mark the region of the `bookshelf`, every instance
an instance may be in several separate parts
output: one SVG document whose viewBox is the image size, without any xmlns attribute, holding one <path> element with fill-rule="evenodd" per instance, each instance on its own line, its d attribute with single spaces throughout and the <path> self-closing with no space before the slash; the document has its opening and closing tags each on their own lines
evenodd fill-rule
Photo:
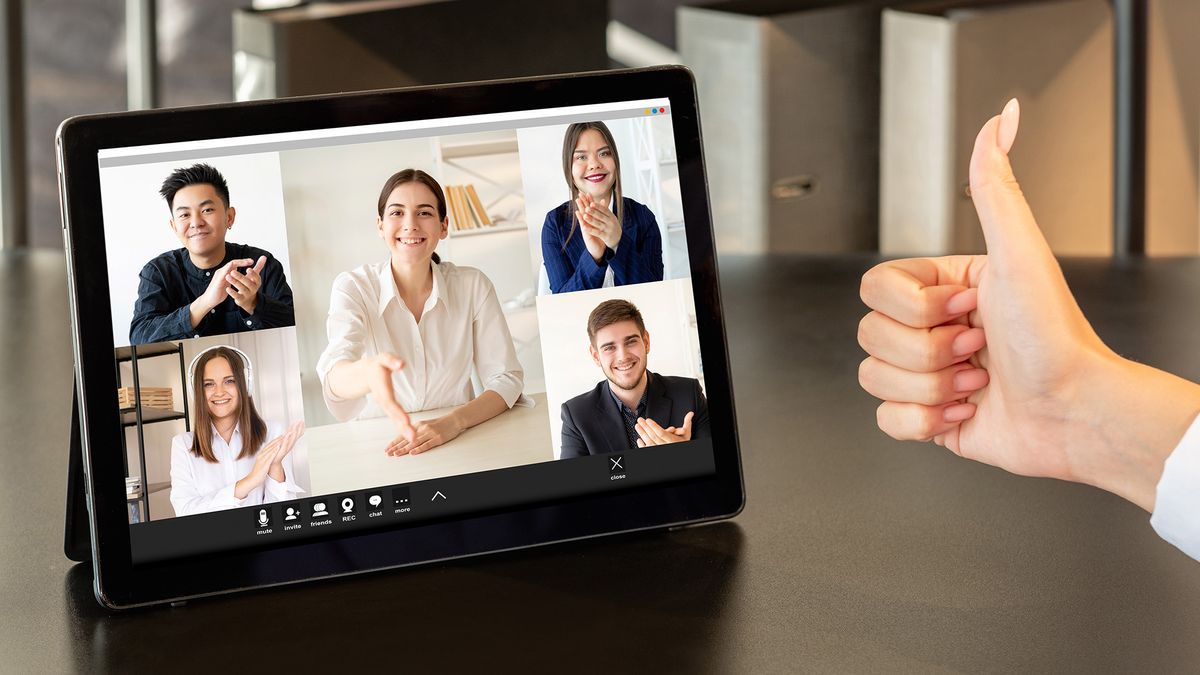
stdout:
<svg viewBox="0 0 1200 675">
<path fill-rule="evenodd" d="M 523 230 L 528 228 L 522 217 L 508 217 L 508 214 L 524 214 L 524 198 L 519 169 L 518 146 L 515 130 L 451 137 L 450 141 L 439 137 L 433 140 L 438 175 L 446 193 L 450 222 L 449 237 L 456 238 Z"/>
<path fill-rule="evenodd" d="M 133 397 L 134 405 L 119 409 L 123 428 L 136 428 L 139 488 L 135 491 L 127 492 L 127 504 L 131 522 L 146 522 L 150 521 L 149 495 L 171 487 L 169 482 L 149 483 L 147 470 L 144 429 L 146 425 L 179 420 L 184 420 L 185 430 L 190 431 L 189 414 L 189 404 L 186 393 L 186 376 L 182 343 L 157 343 L 150 345 L 122 347 L 116 350 L 116 371 L 118 388 L 122 387 L 121 363 L 129 362 L 133 384 Z M 143 404 L 140 362 L 147 359 L 171 356 L 177 357 L 183 402 L 183 411 L 150 407 Z M 132 478 L 128 458 L 127 436 L 122 433 L 122 456 L 125 463 L 125 473 L 127 481 Z"/>
<path fill-rule="evenodd" d="M 450 235 L 457 238 L 522 230 L 526 230 L 527 226 L 523 223 L 512 223 L 514 224 L 496 225 L 469 230 L 451 232 Z"/>
</svg>

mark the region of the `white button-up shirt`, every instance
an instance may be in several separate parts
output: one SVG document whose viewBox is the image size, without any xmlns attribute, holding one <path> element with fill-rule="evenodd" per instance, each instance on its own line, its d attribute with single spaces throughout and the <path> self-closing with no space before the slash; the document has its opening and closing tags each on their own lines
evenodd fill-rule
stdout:
<svg viewBox="0 0 1200 675">
<path fill-rule="evenodd" d="M 238 459 L 243 447 L 239 424 L 234 430 L 227 444 L 214 427 L 212 431 L 212 451 L 218 463 L 212 463 L 192 453 L 193 433 L 188 432 L 174 436 L 172 444 L 171 479 L 170 500 L 177 516 L 182 516 L 293 499 L 305 491 L 294 482 L 294 473 L 291 453 L 281 462 L 285 475 L 285 482 L 279 482 L 268 476 L 260 486 L 252 490 L 242 500 L 233 496 L 236 483 L 250 473 L 255 461 L 254 456 Z M 263 445 L 285 433 L 284 425 L 267 422 L 267 437 Z"/>
<path fill-rule="evenodd" d="M 383 410 L 367 396 L 356 399 L 340 399 L 329 390 L 328 373 L 340 361 L 356 361 L 361 358 L 389 351 L 404 360 L 404 367 L 393 375 L 393 386 L 398 404 L 407 411 L 414 412 L 463 405 L 474 398 L 471 376 L 473 368 L 484 390 L 496 391 L 511 408 L 523 391 L 523 372 L 515 352 L 511 335 L 491 281 L 479 270 L 446 262 L 432 264 L 432 290 L 418 322 L 399 296 L 388 260 L 339 274 L 333 285 L 327 322 L 328 345 L 316 366 L 329 410 L 339 421 L 383 416 Z"/>
<path fill-rule="evenodd" d="M 1163 473 L 1157 486 L 1155 509 L 1151 518 L 1151 524 L 1159 535 L 1191 557 L 1200 561 L 1200 417 L 1198 415 L 1165 463 Z"/>
</svg>

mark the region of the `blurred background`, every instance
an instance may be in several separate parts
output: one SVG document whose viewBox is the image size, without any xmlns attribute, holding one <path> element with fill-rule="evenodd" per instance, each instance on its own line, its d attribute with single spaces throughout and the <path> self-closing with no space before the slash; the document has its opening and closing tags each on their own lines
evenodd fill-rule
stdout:
<svg viewBox="0 0 1200 675">
<path fill-rule="evenodd" d="M 307 3 L 237 0 L 4 0 L 0 127 L 0 220 L 4 248 L 62 247 L 53 153 L 53 133 L 61 119 L 78 114 L 627 66 L 684 63 L 696 72 L 719 250 L 724 253 L 802 252 L 815 254 L 874 251 L 887 255 L 980 251 L 982 244 L 966 190 L 966 161 L 976 129 L 1012 95 L 1023 102 L 1023 128 L 1013 156 L 1018 174 L 1054 250 L 1063 255 L 1196 255 L 1200 250 L 1200 45 L 1189 36 L 1200 23 L 1200 4 L 1192 0 L 1091 0 L 902 2 L 817 0 L 682 2 L 674 0 L 495 0 L 383 0 Z"/>
</svg>

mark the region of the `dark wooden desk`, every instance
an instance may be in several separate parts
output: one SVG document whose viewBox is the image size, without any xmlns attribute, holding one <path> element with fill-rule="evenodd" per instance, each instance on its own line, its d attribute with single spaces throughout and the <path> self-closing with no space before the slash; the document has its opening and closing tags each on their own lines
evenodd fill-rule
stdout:
<svg viewBox="0 0 1200 675">
<path fill-rule="evenodd" d="M 481 670 L 798 671 L 1193 671 L 1200 662 L 1200 565 L 1157 538 L 1139 508 L 1087 486 L 1022 478 L 956 458 L 935 446 L 892 442 L 874 428 L 874 401 L 857 387 L 857 281 L 872 259 L 729 258 L 722 265 L 749 502 L 744 513 L 732 522 L 668 533 L 638 535 L 192 603 L 184 608 L 108 614 L 92 600 L 89 569 L 61 557 L 71 371 L 63 259 L 54 253 L 0 255 L 0 508 L 0 671 L 25 672 L 192 670 L 239 673 L 255 668 L 433 671 Z M 1117 263 L 1069 260 L 1066 274 L 1103 337 L 1120 352 L 1200 381 L 1200 260 Z"/>
</svg>

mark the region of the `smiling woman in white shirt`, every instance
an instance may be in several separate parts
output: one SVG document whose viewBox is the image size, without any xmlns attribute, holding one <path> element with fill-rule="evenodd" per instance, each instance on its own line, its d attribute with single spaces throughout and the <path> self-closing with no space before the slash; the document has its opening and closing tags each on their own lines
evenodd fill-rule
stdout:
<svg viewBox="0 0 1200 675">
<path fill-rule="evenodd" d="M 304 491 L 294 481 L 291 451 L 304 429 L 302 421 L 286 429 L 281 424 L 265 422 L 259 414 L 249 393 L 253 378 L 252 364 L 243 352 L 227 345 L 205 349 L 194 358 L 189 368 L 189 378 L 195 414 L 194 431 L 176 435 L 172 443 L 171 483 L 170 500 L 177 516 L 181 516 L 292 499 Z"/>
<path fill-rule="evenodd" d="M 393 419 L 400 433 L 384 450 L 390 455 L 418 454 L 453 440 L 465 430 L 489 420 L 515 405 L 523 390 L 523 375 L 507 324 L 491 281 L 481 271 L 440 260 L 434 249 L 448 234 L 446 197 L 439 183 L 423 170 L 405 169 L 391 176 L 382 187 L 377 206 L 377 230 L 390 253 L 388 259 L 339 274 L 333 285 L 327 324 L 328 344 L 316 365 L 328 409 L 340 421 L 386 415 Z M 413 424 L 406 413 L 445 408 L 451 409 L 445 415 Z M 475 396 L 472 384 L 472 368 L 484 390 Z"/>
</svg>

